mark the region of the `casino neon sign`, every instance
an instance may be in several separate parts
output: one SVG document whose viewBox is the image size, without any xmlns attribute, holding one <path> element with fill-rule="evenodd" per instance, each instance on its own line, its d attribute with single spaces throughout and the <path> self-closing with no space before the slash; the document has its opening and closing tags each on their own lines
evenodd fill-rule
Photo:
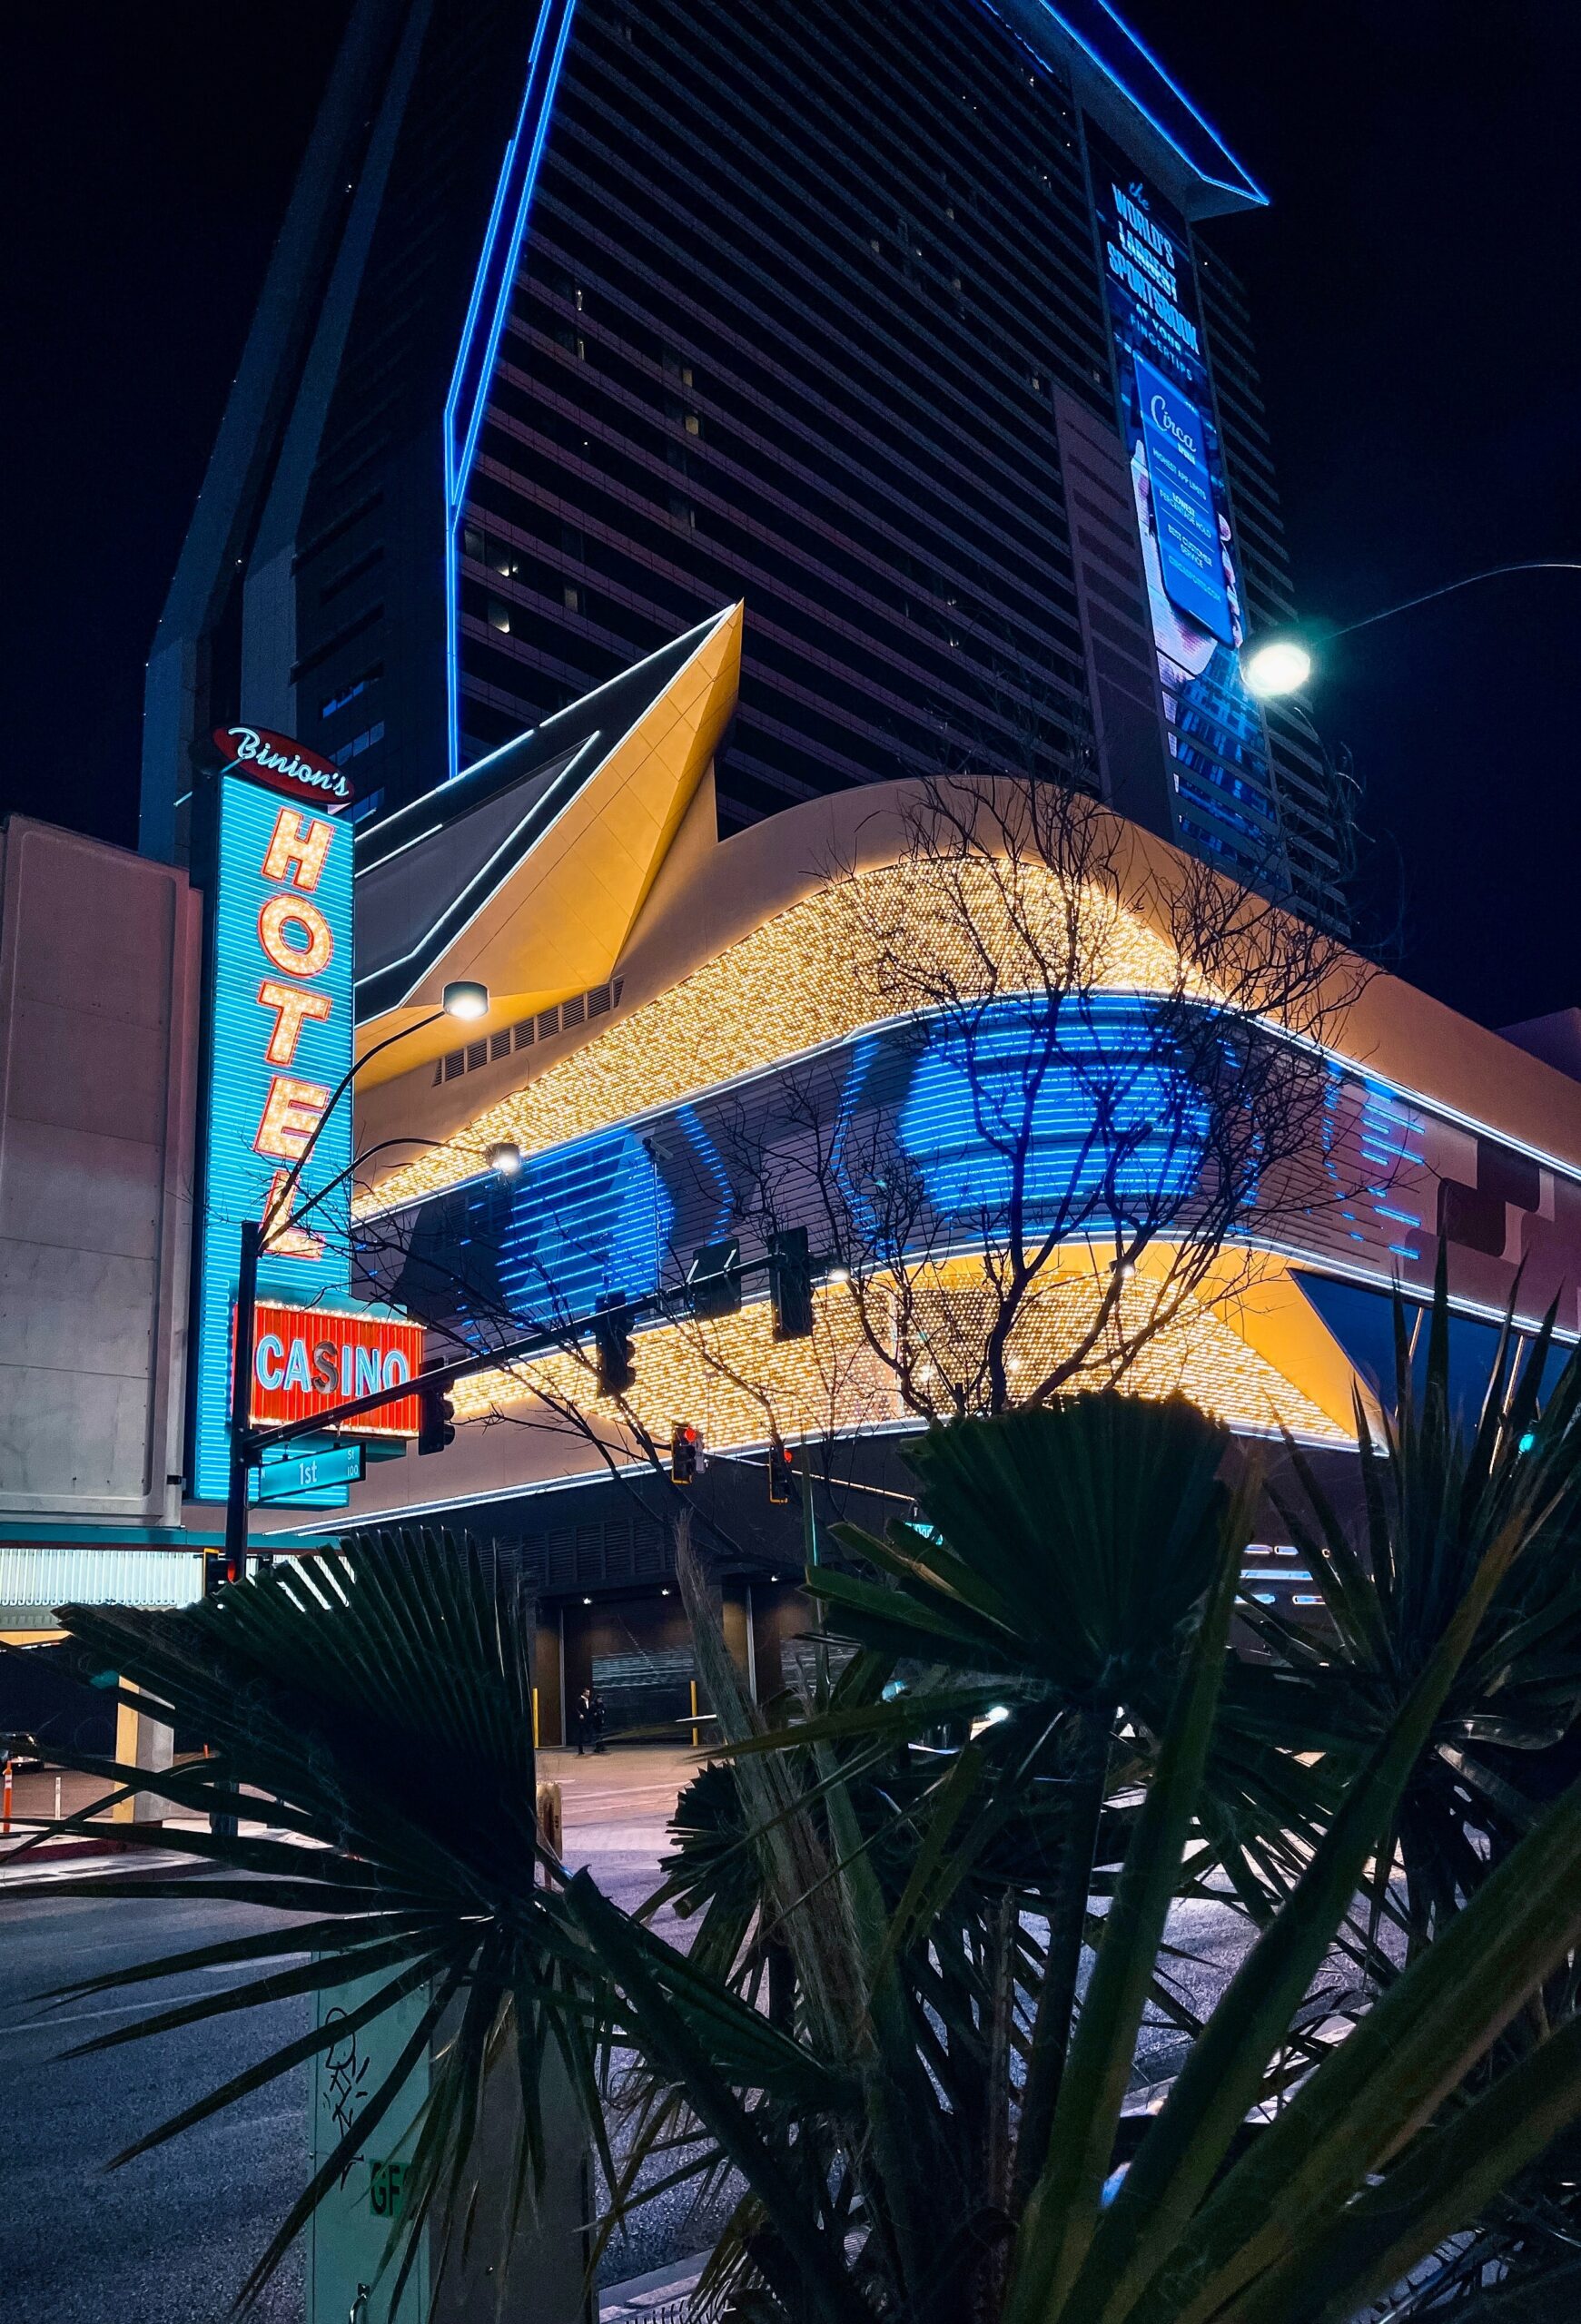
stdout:
<svg viewBox="0 0 1581 2324">
<path fill-rule="evenodd" d="M 260 1300 L 257 1305 L 250 1418 L 253 1425 L 264 1427 L 320 1416 L 339 1404 L 411 1381 L 422 1368 L 424 1331 L 420 1324 L 367 1310 L 347 1312 Z M 415 1394 L 349 1422 L 347 1434 L 405 1438 L 419 1432 L 419 1405 Z"/>
<path fill-rule="evenodd" d="M 259 1271 L 259 1297 L 301 1310 L 347 1304 L 351 1286 L 350 1220 L 351 1108 L 331 1102 L 352 1059 L 352 832 L 351 826 L 235 767 L 218 778 L 212 867 L 209 1056 L 203 1127 L 203 1215 L 200 1231 L 193 1491 L 200 1500 L 225 1498 L 232 1335 L 242 1220 L 270 1219 Z M 317 1319 L 339 1345 L 348 1319 L 325 1314 Z M 287 1205 L 286 1182 L 306 1156 L 305 1166 Z"/>
</svg>

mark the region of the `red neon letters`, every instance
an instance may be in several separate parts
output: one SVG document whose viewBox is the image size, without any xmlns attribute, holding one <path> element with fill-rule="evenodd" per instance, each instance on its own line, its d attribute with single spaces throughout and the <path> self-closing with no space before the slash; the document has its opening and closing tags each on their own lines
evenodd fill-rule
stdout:
<svg viewBox="0 0 1581 2324">
<path fill-rule="evenodd" d="M 333 998 L 307 981 L 323 973 L 334 955 L 333 935 L 323 912 L 310 899 L 320 880 L 336 829 L 331 822 L 282 806 L 277 816 L 262 863 L 263 876 L 283 882 L 259 911 L 259 939 L 269 961 L 282 974 L 262 980 L 256 995 L 261 1009 L 274 1015 L 265 1037 L 264 1055 L 271 1066 L 291 1066 L 304 1022 L 327 1022 L 333 1013 Z M 272 1079 L 252 1145 L 262 1157 L 289 1166 L 301 1161 L 332 1095 L 327 1086 L 281 1071 Z M 273 1256 L 312 1258 L 321 1252 L 322 1237 L 299 1226 L 276 1219 L 269 1239 Z M 271 1189 L 270 1206 L 278 1199 L 287 1171 L 277 1171 Z"/>
</svg>

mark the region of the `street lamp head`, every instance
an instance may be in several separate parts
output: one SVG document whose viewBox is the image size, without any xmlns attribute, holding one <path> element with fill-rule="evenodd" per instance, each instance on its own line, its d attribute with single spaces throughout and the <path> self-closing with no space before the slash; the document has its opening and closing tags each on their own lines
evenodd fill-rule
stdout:
<svg viewBox="0 0 1581 2324">
<path fill-rule="evenodd" d="M 469 1020 L 479 1019 L 487 1014 L 489 1007 L 489 993 L 487 985 L 474 980 L 457 980 L 446 984 L 443 990 L 441 1005 L 445 1013 L 458 1019 Z"/>
<path fill-rule="evenodd" d="M 490 1144 L 485 1150 L 485 1158 L 491 1170 L 503 1177 L 512 1177 L 520 1172 L 523 1161 L 521 1150 L 513 1140 L 501 1140 Z"/>
<path fill-rule="evenodd" d="M 1276 698 L 1299 691 L 1312 676 L 1312 656 L 1307 646 L 1297 636 L 1275 636 L 1255 642 L 1244 648 L 1240 656 L 1242 675 L 1250 692 L 1260 699 Z"/>
</svg>

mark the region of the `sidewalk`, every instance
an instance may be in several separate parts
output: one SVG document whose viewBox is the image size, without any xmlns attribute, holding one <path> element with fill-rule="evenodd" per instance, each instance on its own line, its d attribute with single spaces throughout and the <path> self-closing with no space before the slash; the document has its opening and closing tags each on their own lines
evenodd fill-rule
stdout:
<svg viewBox="0 0 1581 2324">
<path fill-rule="evenodd" d="M 654 1884 L 677 1795 L 696 1768 L 688 1752 L 666 1747 L 616 1746 L 579 1758 L 573 1749 L 545 1748 L 539 1753 L 539 1779 L 558 1783 L 562 1792 L 566 1858 L 573 1868 L 594 1862 L 616 1893 L 628 1886 L 644 1896 Z M 10 1886 L 78 1871 L 87 1875 L 135 1860 L 137 1868 L 200 1867 L 193 1858 L 159 1846 L 163 1828 L 207 1829 L 203 1820 L 183 1816 L 137 1822 L 100 1817 L 81 1835 L 42 1842 L 11 1865 L 35 1819 L 54 1818 L 57 1781 L 63 1817 L 79 1813 L 107 1795 L 102 1779 L 63 1770 L 47 1770 L 15 1778 L 12 1831 L 0 1837 L 0 1885 Z M 242 1819 L 242 1830 L 262 1835 L 273 1827 Z"/>
<path fill-rule="evenodd" d="M 45 1768 L 42 1773 L 16 1773 L 14 1778 L 13 1818 L 30 1819 L 75 1814 L 105 1795 L 108 1787 L 102 1779 L 63 1769 Z M 55 1803 L 57 1785 L 61 1797 L 58 1809 Z"/>
<path fill-rule="evenodd" d="M 12 1886 L 80 1871 L 84 1875 L 114 1867 L 164 1870 L 196 1866 L 187 1856 L 160 1846 L 160 1836 L 166 1827 L 207 1829 L 203 1819 L 174 1815 L 156 1820 L 115 1819 L 107 1813 L 92 1818 L 88 1830 L 66 1837 L 48 1839 L 22 1852 L 35 1822 L 56 1817 L 56 1786 L 60 1787 L 58 1813 L 64 1817 L 83 1812 L 109 1795 L 110 1787 L 100 1777 L 46 1768 L 42 1773 L 19 1775 L 15 1777 L 11 1832 L 0 1835 L 0 1885 Z M 242 1830 L 262 1833 L 271 1827 L 243 1821 Z"/>
</svg>

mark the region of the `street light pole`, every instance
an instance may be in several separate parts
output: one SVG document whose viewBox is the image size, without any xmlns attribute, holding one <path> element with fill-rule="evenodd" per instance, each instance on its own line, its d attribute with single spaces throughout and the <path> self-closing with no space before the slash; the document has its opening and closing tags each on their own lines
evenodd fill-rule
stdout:
<svg viewBox="0 0 1581 2324">
<path fill-rule="evenodd" d="M 244 1577 L 249 1535 L 249 1481 L 255 1447 L 251 1420 L 259 1263 L 278 1227 L 291 1225 L 293 1196 L 327 1121 L 362 1068 L 385 1049 L 449 1017 L 472 1020 L 486 1014 L 490 1003 L 487 986 L 468 980 L 445 986 L 442 1009 L 385 1038 L 355 1060 L 336 1086 L 303 1144 L 302 1150 L 259 1220 L 244 1219 L 241 1225 L 230 1407 L 230 1438 L 222 1581 L 232 1583 Z"/>
<path fill-rule="evenodd" d="M 1312 645 L 1322 645 L 1466 588 L 1499 577 L 1536 571 L 1581 572 L 1581 560 L 1539 559 L 1505 564 L 1469 575 L 1421 593 L 1355 621 L 1336 626 L 1329 624 L 1297 625 L 1250 641 L 1241 650 L 1240 667 L 1249 690 L 1260 699 L 1270 699 L 1298 692 L 1307 684 L 1313 672 Z"/>
</svg>

